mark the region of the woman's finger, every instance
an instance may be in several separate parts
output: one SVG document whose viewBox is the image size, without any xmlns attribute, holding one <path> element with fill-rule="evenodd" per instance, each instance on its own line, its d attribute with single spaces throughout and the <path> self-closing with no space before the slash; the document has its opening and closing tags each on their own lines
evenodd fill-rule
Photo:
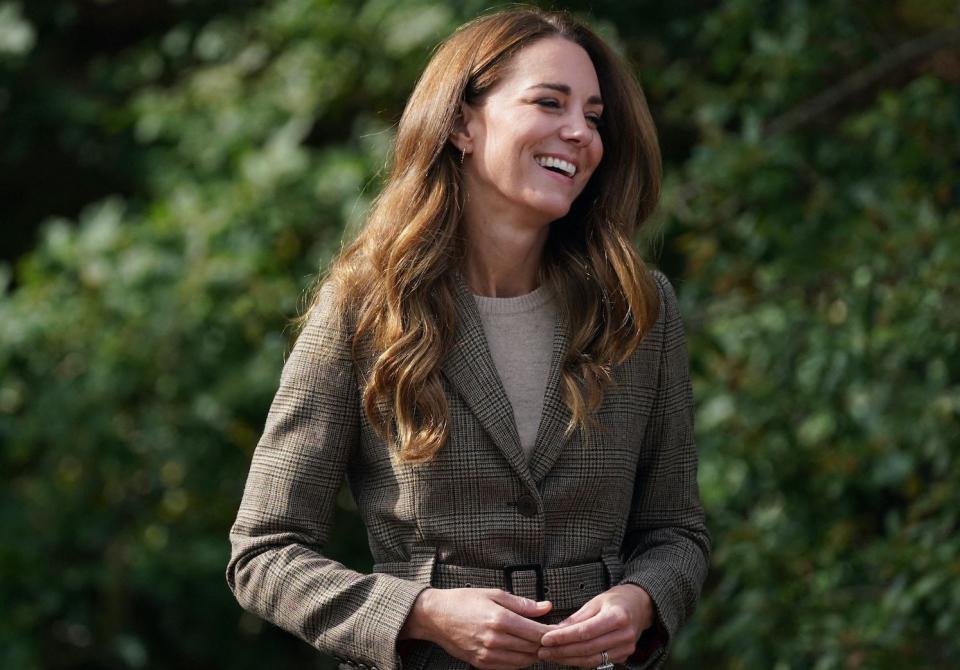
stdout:
<svg viewBox="0 0 960 670">
<path fill-rule="evenodd" d="M 551 606 L 548 601 L 543 605 L 539 605 L 531 600 L 512 595 L 505 592 L 492 593 L 490 599 L 498 610 L 493 615 L 493 620 L 489 622 L 492 629 L 512 635 L 539 644 L 541 639 L 552 627 L 529 618 L 531 616 L 541 616 L 549 611 Z M 514 608 L 528 612 L 528 614 L 517 613 Z"/>
<path fill-rule="evenodd" d="M 601 603 L 595 599 L 591 599 L 578 610 L 563 620 L 560 624 L 562 626 L 575 623 L 579 623 L 593 616 L 599 612 Z"/>
<path fill-rule="evenodd" d="M 608 659 L 610 662 L 621 663 L 626 660 L 633 651 L 631 646 L 624 646 L 623 645 L 610 649 L 600 650 L 590 654 L 572 657 L 565 657 L 557 659 L 551 661 L 566 666 L 573 666 L 592 669 L 596 668 L 600 663 L 602 658 L 601 651 L 607 651 Z"/>
<path fill-rule="evenodd" d="M 622 622 L 612 616 L 601 614 L 597 614 L 583 621 L 563 626 L 547 631 L 541 639 L 541 644 L 546 647 L 553 647 L 591 640 L 622 627 Z"/>
<path fill-rule="evenodd" d="M 491 590 L 489 598 L 499 605 L 511 611 L 526 617 L 537 617 L 542 616 L 547 613 L 552 609 L 552 603 L 549 601 L 536 601 L 502 591 L 495 590 Z"/>
<path fill-rule="evenodd" d="M 571 658 L 580 658 L 598 654 L 602 651 L 608 652 L 612 649 L 622 647 L 630 642 L 630 634 L 621 628 L 608 633 L 587 641 L 567 644 L 555 647 L 541 647 L 539 657 L 544 660 L 563 662 Z"/>
<path fill-rule="evenodd" d="M 541 647 L 538 641 L 532 641 L 506 633 L 493 633 L 486 643 L 487 647 L 493 649 L 501 649 L 507 651 L 536 655 L 538 651 Z"/>
</svg>

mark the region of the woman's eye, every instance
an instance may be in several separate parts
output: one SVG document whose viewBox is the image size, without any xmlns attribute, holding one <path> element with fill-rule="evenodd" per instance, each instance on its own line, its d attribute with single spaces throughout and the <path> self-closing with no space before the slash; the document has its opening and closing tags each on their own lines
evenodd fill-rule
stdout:
<svg viewBox="0 0 960 670">
<path fill-rule="evenodd" d="M 559 108 L 560 106 L 559 102 L 554 99 L 542 99 L 537 101 L 538 105 L 551 108 Z"/>
<path fill-rule="evenodd" d="M 535 101 L 537 105 L 550 109 L 559 109 L 563 107 L 558 100 L 551 98 L 541 99 Z M 602 127 L 604 123 L 601 115 L 589 114 L 586 117 L 587 121 L 594 129 L 598 129 Z"/>
</svg>

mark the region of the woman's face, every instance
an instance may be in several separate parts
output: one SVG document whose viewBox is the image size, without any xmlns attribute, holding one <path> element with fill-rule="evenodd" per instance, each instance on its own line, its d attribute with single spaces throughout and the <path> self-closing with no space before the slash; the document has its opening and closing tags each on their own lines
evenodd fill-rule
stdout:
<svg viewBox="0 0 960 670">
<path fill-rule="evenodd" d="M 468 214 L 473 210 L 486 220 L 515 221 L 525 225 L 542 226 L 567 214 L 573 201 L 581 193 L 602 158 L 603 148 L 598 127 L 603 108 L 597 75 L 590 58 L 583 48 L 567 39 L 554 37 L 540 40 L 524 48 L 515 56 L 506 76 L 490 89 L 480 105 L 464 105 L 463 133 L 458 139 L 469 147 L 464 167 Z"/>
</svg>

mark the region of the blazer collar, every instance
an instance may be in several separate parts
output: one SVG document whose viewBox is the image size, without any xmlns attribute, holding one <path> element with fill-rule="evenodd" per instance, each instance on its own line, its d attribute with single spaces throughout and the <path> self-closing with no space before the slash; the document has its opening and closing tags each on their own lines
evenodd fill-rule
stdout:
<svg viewBox="0 0 960 670">
<path fill-rule="evenodd" d="M 570 411 L 562 397 L 562 384 L 561 371 L 563 362 L 569 347 L 569 333 L 566 318 L 561 314 L 554 332 L 552 358 L 546 388 L 540 423 L 533 452 L 529 461 L 529 467 L 533 478 L 538 485 L 550 470 L 570 439 L 566 431 L 572 416 Z"/>
<path fill-rule="evenodd" d="M 529 464 L 521 446 L 512 407 L 507 396 L 489 350 L 476 302 L 464 279 L 457 272 L 455 280 L 458 321 L 454 343 L 441 364 L 441 370 L 515 471 L 526 483 L 536 486 L 551 469 L 566 442 L 564 435 L 571 414 L 561 398 L 560 368 L 569 340 L 565 320 L 561 318 L 554 334 L 550 371 L 546 387 L 543 410 L 534 448 Z"/>
</svg>

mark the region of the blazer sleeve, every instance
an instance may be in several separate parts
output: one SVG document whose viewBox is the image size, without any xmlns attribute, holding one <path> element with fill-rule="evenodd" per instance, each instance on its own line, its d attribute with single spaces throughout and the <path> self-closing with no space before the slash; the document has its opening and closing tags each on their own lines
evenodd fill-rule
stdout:
<svg viewBox="0 0 960 670">
<path fill-rule="evenodd" d="M 656 668 L 661 666 L 679 629 L 694 610 L 706 575 L 711 546 L 697 484 L 697 456 L 693 427 L 694 406 L 683 323 L 674 291 L 663 273 L 654 272 L 661 299 L 657 328 L 662 327 L 660 359 L 655 399 L 644 438 L 635 481 L 635 489 L 622 549 L 625 563 L 624 577 L 619 582 L 636 584 L 647 591 L 655 606 L 655 623 L 638 641 L 637 652 L 626 662 L 629 668 Z"/>
<path fill-rule="evenodd" d="M 241 606 L 306 641 L 319 650 L 356 667 L 389 670 L 397 668 L 396 639 L 418 595 L 427 586 L 384 574 L 364 575 L 322 555 L 330 532 L 335 503 L 351 454 L 358 444 L 360 406 L 347 329 L 333 314 L 330 287 L 326 287 L 284 366 L 279 387 L 269 411 L 263 435 L 256 446 L 236 521 L 230 530 L 231 554 L 226 572 L 227 582 Z"/>
</svg>

